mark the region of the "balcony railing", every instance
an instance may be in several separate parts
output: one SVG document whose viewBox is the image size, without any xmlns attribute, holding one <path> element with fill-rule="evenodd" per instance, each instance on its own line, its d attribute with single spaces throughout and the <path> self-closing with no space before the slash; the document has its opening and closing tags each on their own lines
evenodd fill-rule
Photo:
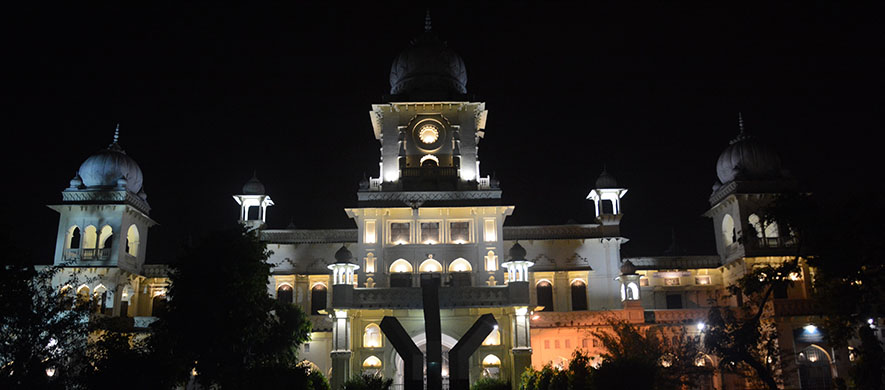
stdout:
<svg viewBox="0 0 885 390">
<path fill-rule="evenodd" d="M 72 249 L 64 249 L 63 256 L 64 260 L 106 260 L 110 258 L 111 252 L 111 248 L 97 248 Z"/>
<path fill-rule="evenodd" d="M 792 237 L 764 237 L 760 238 L 757 238 L 757 248 L 780 248 L 791 247 L 795 246 L 795 239 Z"/>
<path fill-rule="evenodd" d="M 458 169 L 451 167 L 407 167 L 401 169 L 401 173 L 402 177 L 458 177 Z"/>
</svg>

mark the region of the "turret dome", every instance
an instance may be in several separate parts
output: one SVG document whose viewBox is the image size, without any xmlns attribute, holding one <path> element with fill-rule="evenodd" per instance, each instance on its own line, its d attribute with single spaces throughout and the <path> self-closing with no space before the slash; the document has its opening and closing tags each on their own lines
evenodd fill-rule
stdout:
<svg viewBox="0 0 885 390">
<path fill-rule="evenodd" d="M 620 271 L 622 275 L 630 275 L 635 274 L 636 270 L 635 266 L 630 260 L 626 260 L 620 267 Z"/>
<path fill-rule="evenodd" d="M 336 252 L 334 256 L 337 263 L 353 263 L 353 256 L 351 252 L 346 248 L 343 244 L 342 247 Z"/>
<path fill-rule="evenodd" d="M 619 188 L 617 182 L 613 176 L 604 168 L 602 172 L 595 182 L 595 188 L 600 189 L 604 189 Z"/>
<path fill-rule="evenodd" d="M 431 31 L 428 12 L 424 33 L 411 41 L 411 45 L 397 56 L 393 62 L 390 73 L 390 94 L 411 100 L 440 99 L 451 99 L 467 93 L 467 77 L 466 68 L 463 59 L 451 49 Z"/>
<path fill-rule="evenodd" d="M 744 132 L 742 117 L 740 123 L 740 133 L 730 143 L 720 155 L 716 167 L 717 175 L 720 182 L 724 184 L 736 180 L 762 180 L 773 179 L 782 177 L 781 162 L 777 153 L 772 147 L 759 141 L 754 137 Z"/>
<path fill-rule="evenodd" d="M 525 249 L 517 242 L 509 249 L 509 254 L 512 260 L 524 260 L 527 253 Z"/>
<path fill-rule="evenodd" d="M 244 185 L 242 189 L 242 194 L 247 195 L 265 195 L 266 191 L 265 186 L 258 180 L 257 175 L 253 172 L 253 177 L 248 181 Z"/>
<path fill-rule="evenodd" d="M 98 151 L 86 159 L 79 168 L 78 175 L 86 188 L 114 188 L 123 183 L 127 190 L 134 193 L 141 192 L 143 181 L 142 171 L 135 160 L 128 156 L 118 142 L 119 134 L 119 125 L 113 141 L 107 148 Z"/>
</svg>

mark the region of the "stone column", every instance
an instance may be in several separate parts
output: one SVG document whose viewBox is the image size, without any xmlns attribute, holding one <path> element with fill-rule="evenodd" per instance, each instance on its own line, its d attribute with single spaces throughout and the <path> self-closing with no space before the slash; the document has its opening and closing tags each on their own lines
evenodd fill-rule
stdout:
<svg viewBox="0 0 885 390">
<path fill-rule="evenodd" d="M 531 366 L 531 358 L 532 352 L 530 340 L 530 315 L 527 306 L 519 306 L 514 308 L 514 312 L 512 328 L 513 335 L 512 339 L 513 347 L 511 350 L 512 356 L 512 367 L 510 375 L 511 382 L 514 389 L 518 389 L 520 385 L 519 379 L 521 375 L 526 368 Z"/>
<path fill-rule="evenodd" d="M 331 357 L 332 363 L 332 371 L 330 379 L 331 388 L 336 389 L 340 389 L 342 385 L 351 375 L 351 360 L 352 352 L 350 348 L 350 321 L 345 310 L 335 310 L 333 318 L 333 333 Z"/>
</svg>

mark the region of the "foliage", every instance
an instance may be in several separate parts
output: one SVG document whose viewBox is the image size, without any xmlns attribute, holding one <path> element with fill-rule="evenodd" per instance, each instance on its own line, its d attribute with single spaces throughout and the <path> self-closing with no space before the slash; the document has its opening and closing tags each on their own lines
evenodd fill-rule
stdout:
<svg viewBox="0 0 885 390">
<path fill-rule="evenodd" d="M 304 312 L 296 306 L 280 303 L 270 297 L 267 292 L 267 282 L 270 276 L 269 253 L 255 234 L 239 228 L 218 231 L 209 235 L 199 245 L 185 249 L 185 253 L 172 267 L 167 309 L 152 326 L 154 332 L 150 345 L 159 372 L 179 383 L 187 381 L 192 371 L 196 372 L 196 380 L 204 386 L 239 387 L 256 387 L 256 381 L 267 377 L 269 381 L 296 376 L 303 377 L 307 375 L 306 370 L 297 367 L 297 346 L 308 340 L 310 329 L 309 320 Z"/>
<path fill-rule="evenodd" d="M 563 369 L 555 367 L 548 363 L 539 370 L 535 370 L 531 367 L 527 367 L 520 377 L 520 390 L 539 390 L 586 389 L 590 389 L 590 379 L 594 370 L 590 364 L 591 358 L 579 350 L 575 350 L 569 363 L 568 369 Z"/>
<path fill-rule="evenodd" d="M 393 380 L 384 378 L 379 374 L 375 374 L 364 372 L 358 375 L 355 375 L 342 384 L 342 390 L 388 390 L 392 387 Z"/>
<path fill-rule="evenodd" d="M 854 369 L 854 378 L 858 388 L 862 389 L 879 390 L 883 388 L 882 379 L 882 370 L 885 365 L 885 353 L 873 330 L 869 327 L 863 327 L 858 331 L 861 344 L 857 352 L 858 357 Z"/>
<path fill-rule="evenodd" d="M 475 382 L 471 387 L 471 390 L 511 390 L 511 385 L 510 381 L 505 380 L 497 378 L 484 377 Z"/>
<path fill-rule="evenodd" d="M 12 245 L 13 241 L 4 236 L 0 245 L 4 257 L 0 266 L 0 388 L 76 388 L 78 384 L 77 370 L 85 363 L 83 358 L 87 344 L 88 324 L 91 307 L 88 301 L 77 300 L 73 291 L 53 289 L 52 280 L 60 278 L 62 267 L 54 266 L 37 269 L 32 265 L 24 263 L 26 256 Z M 76 275 L 65 283 L 77 285 Z M 51 378 L 47 376 L 47 368 L 56 370 Z"/>
<path fill-rule="evenodd" d="M 93 336 L 87 351 L 91 364 L 87 365 L 80 373 L 83 384 L 87 388 L 96 390 L 125 388 L 130 389 L 153 389 L 158 381 L 151 367 L 155 365 L 151 360 L 152 356 L 149 352 L 144 335 L 135 333 L 128 318 L 122 317 L 106 317 L 95 319 L 92 324 L 92 330 Z"/>
</svg>

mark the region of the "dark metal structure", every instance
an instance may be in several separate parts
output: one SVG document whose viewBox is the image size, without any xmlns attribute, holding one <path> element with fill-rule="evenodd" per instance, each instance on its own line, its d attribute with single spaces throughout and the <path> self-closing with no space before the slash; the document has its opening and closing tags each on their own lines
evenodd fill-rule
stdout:
<svg viewBox="0 0 885 390">
<path fill-rule="evenodd" d="M 419 390 L 423 389 L 423 368 L 422 353 L 409 336 L 400 323 L 395 317 L 385 316 L 382 320 L 380 324 L 381 329 L 397 352 L 403 360 L 404 372 L 404 390 Z"/>
<path fill-rule="evenodd" d="M 470 357 L 476 350 L 490 333 L 496 328 L 497 322 L 492 313 L 488 313 L 481 316 L 466 333 L 462 336 L 458 342 L 449 352 L 449 363 L 450 385 L 450 390 L 468 390 L 470 387 L 468 362 Z"/>
</svg>

